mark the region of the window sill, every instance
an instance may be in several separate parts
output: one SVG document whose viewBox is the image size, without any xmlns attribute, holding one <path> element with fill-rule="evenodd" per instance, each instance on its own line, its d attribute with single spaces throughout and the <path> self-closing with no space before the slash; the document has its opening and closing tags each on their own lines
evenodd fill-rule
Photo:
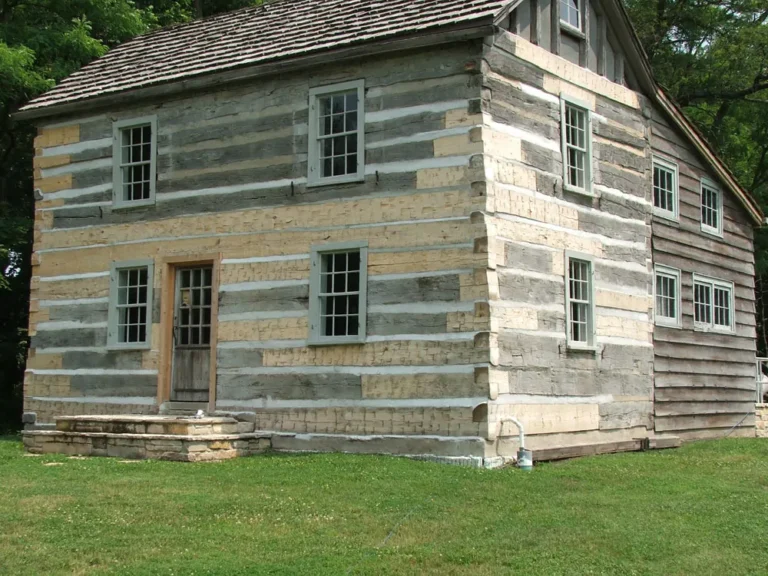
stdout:
<svg viewBox="0 0 768 576">
<path fill-rule="evenodd" d="M 132 209 L 145 207 L 155 205 L 156 203 L 155 197 L 151 197 L 150 199 L 137 201 L 123 202 L 119 202 L 113 201 L 112 206 L 112 211 L 127 211 Z"/>
<path fill-rule="evenodd" d="M 721 239 L 723 238 L 723 231 L 709 227 L 702 224 L 701 227 L 701 232 L 708 235 Z"/>
<path fill-rule="evenodd" d="M 593 190 L 586 189 L 582 188 L 579 188 L 569 184 L 564 184 L 563 191 L 566 192 L 580 195 L 586 197 L 594 198 L 596 196 Z"/>
<path fill-rule="evenodd" d="M 682 329 L 682 323 L 675 321 L 668 321 L 657 319 L 654 322 L 656 326 L 667 328 L 678 329 Z"/>
<path fill-rule="evenodd" d="M 307 343 L 307 346 L 314 347 L 344 345 L 361 345 L 366 343 L 365 337 L 353 336 L 355 337 L 350 337 L 315 339 L 310 338 Z"/>
<path fill-rule="evenodd" d="M 151 350 L 151 345 L 150 341 L 145 343 L 137 344 L 108 344 L 105 348 L 109 351 L 140 351 Z"/>
<path fill-rule="evenodd" d="M 359 173 L 352 175 L 313 179 L 307 181 L 307 188 L 352 183 L 365 182 L 365 173 Z"/>
<path fill-rule="evenodd" d="M 711 333 L 729 335 L 734 335 L 735 331 L 733 328 L 717 327 L 710 325 L 700 325 L 694 324 L 694 331 L 696 332 Z"/>
<path fill-rule="evenodd" d="M 573 36 L 581 40 L 586 40 L 586 34 L 581 30 L 566 22 L 562 20 L 560 22 L 560 27 L 561 31 Z"/>
<path fill-rule="evenodd" d="M 565 348 L 566 352 L 570 352 L 590 354 L 597 355 L 602 351 L 602 346 L 598 345 L 591 345 L 568 342 Z"/>
<path fill-rule="evenodd" d="M 654 207 L 653 210 L 653 216 L 664 220 L 670 222 L 679 223 L 679 217 L 677 214 Z"/>
</svg>

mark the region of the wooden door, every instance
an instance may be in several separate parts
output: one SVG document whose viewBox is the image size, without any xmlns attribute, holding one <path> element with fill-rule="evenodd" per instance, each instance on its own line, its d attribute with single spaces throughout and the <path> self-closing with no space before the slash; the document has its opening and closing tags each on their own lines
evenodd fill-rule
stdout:
<svg viewBox="0 0 768 576">
<path fill-rule="evenodd" d="M 212 287 L 213 271 L 212 266 L 178 268 L 176 275 L 175 310 L 173 334 L 172 373 L 171 400 L 181 402 L 209 402 L 209 380 L 211 356 L 211 337 Z"/>
</svg>

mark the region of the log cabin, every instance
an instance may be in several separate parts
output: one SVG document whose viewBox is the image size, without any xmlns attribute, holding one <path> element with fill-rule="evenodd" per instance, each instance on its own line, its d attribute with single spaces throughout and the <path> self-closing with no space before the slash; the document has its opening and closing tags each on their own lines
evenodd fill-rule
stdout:
<svg viewBox="0 0 768 576">
<path fill-rule="evenodd" d="M 29 450 L 164 457 L 178 448 L 184 459 L 228 457 L 264 449 L 391 453 L 491 465 L 516 454 L 520 422 L 536 459 L 655 446 L 723 434 L 754 435 L 755 323 L 753 229 L 765 220 L 759 207 L 656 81 L 623 6 L 619 0 L 328 0 L 275 0 L 261 5 L 165 29 L 123 43 L 23 107 L 15 116 L 38 126 L 34 160 L 36 207 L 29 332 L 31 339 L 24 389 L 25 444 Z M 200 410 L 209 417 L 181 432 L 167 423 Z"/>
</svg>

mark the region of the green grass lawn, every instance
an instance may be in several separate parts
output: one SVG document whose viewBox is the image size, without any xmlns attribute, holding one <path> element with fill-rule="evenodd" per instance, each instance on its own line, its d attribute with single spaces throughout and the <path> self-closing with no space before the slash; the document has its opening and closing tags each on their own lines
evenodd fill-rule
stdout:
<svg viewBox="0 0 768 576">
<path fill-rule="evenodd" d="M 125 462 L 114 459 L 74 459 L 57 456 L 25 456 L 17 439 L 0 440 L 0 574 L 441 574 L 662 574 L 699 575 L 768 574 L 768 440 L 728 440 L 687 445 L 679 450 L 611 455 L 537 466 L 531 474 L 512 469 L 488 471 L 391 458 L 341 455 L 263 456 L 218 463 Z"/>
</svg>

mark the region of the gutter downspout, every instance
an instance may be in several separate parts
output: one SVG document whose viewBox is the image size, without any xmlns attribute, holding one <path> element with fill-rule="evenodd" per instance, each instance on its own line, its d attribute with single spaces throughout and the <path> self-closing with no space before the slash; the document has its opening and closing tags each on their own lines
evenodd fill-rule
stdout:
<svg viewBox="0 0 768 576">
<path fill-rule="evenodd" d="M 531 471 L 533 466 L 532 455 L 532 451 L 525 448 L 524 439 L 524 426 L 516 417 L 508 416 L 499 420 L 499 437 L 501 437 L 501 431 L 504 423 L 512 423 L 517 427 L 519 434 L 519 447 L 517 457 L 516 466 L 521 469 L 527 471 Z"/>
</svg>

